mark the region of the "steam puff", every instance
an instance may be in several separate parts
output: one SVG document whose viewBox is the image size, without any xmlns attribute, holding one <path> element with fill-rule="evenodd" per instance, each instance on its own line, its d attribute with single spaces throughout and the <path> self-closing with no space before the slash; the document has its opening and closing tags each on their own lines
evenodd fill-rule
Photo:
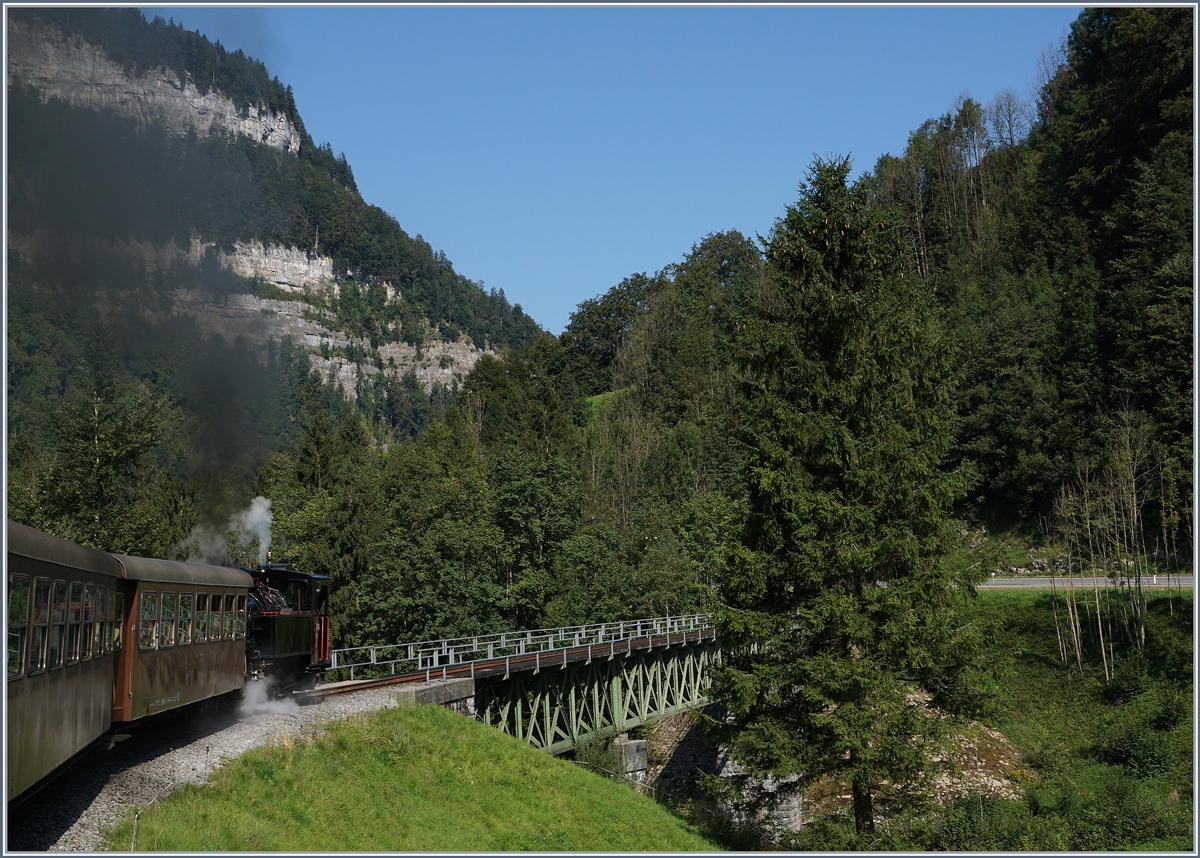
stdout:
<svg viewBox="0 0 1200 858">
<path fill-rule="evenodd" d="M 235 513 L 230 520 L 231 530 L 240 529 L 258 538 L 259 546 L 259 565 L 265 564 L 270 543 L 270 537 L 273 515 L 270 510 L 271 501 L 264 497 L 258 496 L 253 499 L 249 508 L 243 512 Z"/>
<path fill-rule="evenodd" d="M 178 554 L 186 554 L 188 562 L 203 562 L 217 564 L 227 561 L 232 542 L 235 550 L 247 548 L 254 540 L 258 540 L 260 565 L 265 563 L 270 540 L 273 515 L 270 510 L 271 501 L 259 495 L 253 499 L 249 508 L 231 516 L 226 528 L 197 526 L 193 528 L 187 539 L 175 548 Z"/>
</svg>

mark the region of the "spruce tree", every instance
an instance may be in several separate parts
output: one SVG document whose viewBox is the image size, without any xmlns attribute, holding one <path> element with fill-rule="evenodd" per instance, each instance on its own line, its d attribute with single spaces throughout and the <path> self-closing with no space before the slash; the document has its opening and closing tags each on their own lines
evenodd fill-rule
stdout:
<svg viewBox="0 0 1200 858">
<path fill-rule="evenodd" d="M 750 510 L 741 542 L 721 588 L 721 636 L 729 656 L 714 681 L 713 694 L 730 712 L 721 732 L 749 776 L 799 776 L 791 790 L 828 775 L 850 781 L 857 832 L 873 833 L 875 799 L 900 797 L 927 767 L 919 738 L 932 726 L 910 701 L 915 679 L 936 669 L 951 636 L 954 594 L 974 589 L 942 570 L 950 506 L 966 487 L 962 474 L 939 467 L 952 439 L 951 358 L 932 313 L 931 289 L 913 271 L 902 226 L 876 205 L 864 181 L 848 187 L 849 159 L 816 160 L 798 201 L 774 227 L 767 250 L 768 271 L 742 309 L 736 355 L 741 375 L 740 418 Z"/>
</svg>

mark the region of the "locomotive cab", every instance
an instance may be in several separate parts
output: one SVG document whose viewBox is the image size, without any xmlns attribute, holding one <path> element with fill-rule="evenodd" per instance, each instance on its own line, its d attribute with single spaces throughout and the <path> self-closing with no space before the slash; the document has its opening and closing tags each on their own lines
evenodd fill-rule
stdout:
<svg viewBox="0 0 1200 858">
<path fill-rule="evenodd" d="M 247 660 L 247 680 L 267 681 L 270 692 L 275 696 L 310 689 L 322 679 L 331 659 L 331 630 L 328 606 L 329 580 L 327 576 L 305 573 L 294 569 L 286 562 L 268 563 L 255 569 L 247 569 L 253 580 L 248 602 Z"/>
</svg>

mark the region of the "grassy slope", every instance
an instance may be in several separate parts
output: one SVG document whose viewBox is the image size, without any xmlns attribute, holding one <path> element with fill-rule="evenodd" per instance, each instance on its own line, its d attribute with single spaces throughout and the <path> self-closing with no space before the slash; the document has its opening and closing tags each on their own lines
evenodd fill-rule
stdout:
<svg viewBox="0 0 1200 858">
<path fill-rule="evenodd" d="M 157 851 L 647 851 L 710 850 L 717 847 L 645 796 L 526 746 L 479 723 L 440 708 L 423 706 L 379 711 L 368 719 L 335 724 L 316 740 L 253 750 L 218 772 L 208 787 L 185 787 L 143 814 L 138 824 L 137 849 Z M 124 850 L 131 844 L 132 815 L 110 834 L 111 847 Z"/>
</svg>

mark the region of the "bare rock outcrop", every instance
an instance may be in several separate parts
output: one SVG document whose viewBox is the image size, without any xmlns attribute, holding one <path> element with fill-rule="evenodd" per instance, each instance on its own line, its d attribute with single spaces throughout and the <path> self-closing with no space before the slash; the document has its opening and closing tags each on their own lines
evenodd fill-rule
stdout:
<svg viewBox="0 0 1200 858">
<path fill-rule="evenodd" d="M 202 136 L 217 132 L 234 133 L 296 155 L 301 143 L 300 132 L 286 116 L 252 105 L 242 110 L 229 99 L 212 90 L 203 94 L 189 81 L 182 85 L 175 76 L 157 68 L 134 80 L 126 76 L 121 66 L 109 59 L 101 48 L 64 36 L 56 31 L 8 18 L 8 54 L 7 83 L 10 88 L 17 81 L 34 86 L 44 99 L 59 98 L 72 106 L 111 111 L 144 124 L 159 122 L 175 135 L 185 135 L 192 129 Z"/>
<path fill-rule="evenodd" d="M 261 279 L 289 292 L 319 292 L 327 285 L 335 282 L 332 258 L 277 244 L 267 245 L 257 241 L 235 244 L 232 253 L 221 252 L 222 264 L 240 276 L 253 279 Z"/>
<path fill-rule="evenodd" d="M 310 363 L 325 380 L 336 380 L 348 397 L 356 397 L 359 373 L 368 380 L 381 372 L 391 377 L 400 377 L 412 370 L 425 392 L 430 392 L 435 382 L 449 388 L 463 379 L 486 352 L 465 341 L 452 342 L 436 341 L 426 342 L 421 350 L 408 343 L 385 343 L 378 348 L 382 369 L 373 363 L 355 363 L 336 353 L 353 345 L 365 350 L 369 344 L 349 337 L 326 326 L 312 306 L 302 301 L 266 299 L 238 293 L 219 299 L 202 292 L 180 290 L 175 293 L 172 314 L 192 317 L 204 336 L 219 336 L 231 343 L 240 338 L 249 344 L 260 348 L 265 357 L 267 341 L 288 338 L 310 352 Z"/>
</svg>

